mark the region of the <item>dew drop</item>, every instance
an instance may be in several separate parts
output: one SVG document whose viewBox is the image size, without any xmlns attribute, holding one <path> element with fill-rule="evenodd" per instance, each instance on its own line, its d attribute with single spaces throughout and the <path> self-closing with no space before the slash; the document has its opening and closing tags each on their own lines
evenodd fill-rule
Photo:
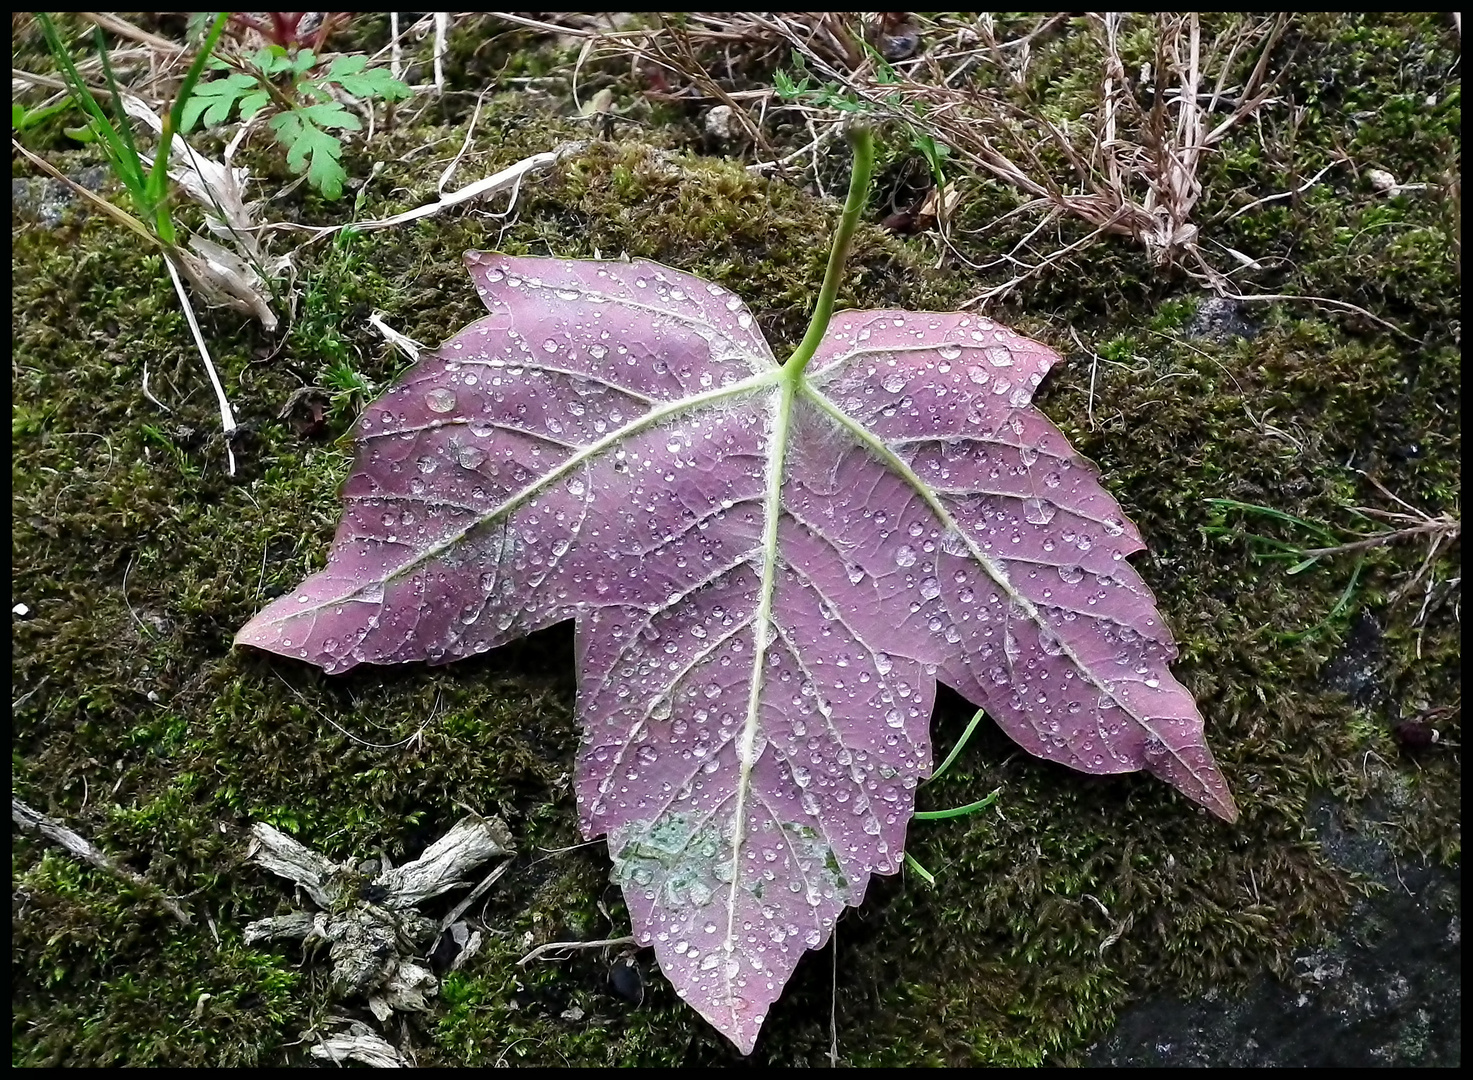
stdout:
<svg viewBox="0 0 1473 1080">
<path fill-rule="evenodd" d="M 1036 497 L 1025 500 L 1024 505 L 1024 515 L 1026 520 L 1033 524 L 1046 525 L 1054 518 L 1056 511 L 1055 505 L 1051 502 Z"/>
</svg>

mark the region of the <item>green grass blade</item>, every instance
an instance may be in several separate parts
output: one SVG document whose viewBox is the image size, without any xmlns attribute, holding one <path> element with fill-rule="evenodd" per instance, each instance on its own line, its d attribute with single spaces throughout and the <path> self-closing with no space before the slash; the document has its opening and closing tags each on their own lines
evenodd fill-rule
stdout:
<svg viewBox="0 0 1473 1080">
<path fill-rule="evenodd" d="M 140 178 L 143 176 L 142 164 L 132 132 L 132 124 L 122 102 L 121 92 L 112 67 L 106 42 L 100 27 L 94 26 L 94 46 L 99 57 L 111 100 L 117 132 L 127 152 L 129 162 L 133 164 Z"/>
<path fill-rule="evenodd" d="M 946 810 L 934 811 L 917 811 L 914 815 L 915 820 L 942 820 L 965 816 L 975 813 L 992 805 L 1000 795 L 1001 787 L 981 799 L 966 805 Z"/>
<path fill-rule="evenodd" d="M 1299 641 L 1317 633 L 1327 627 L 1350 607 L 1359 581 L 1367 562 L 1367 557 L 1363 553 L 1357 562 L 1348 585 L 1328 614 L 1319 622 L 1305 630 L 1281 635 L 1280 639 L 1287 642 Z"/>
<path fill-rule="evenodd" d="M 216 17 L 197 54 L 181 83 L 172 105 L 161 136 L 159 153 L 155 161 L 155 172 L 159 169 L 160 163 L 167 162 L 173 137 L 181 128 L 183 110 L 188 102 L 228 22 L 230 12 L 219 12 Z"/>
<path fill-rule="evenodd" d="M 60 68 L 71 95 L 91 120 L 119 179 L 135 200 L 139 202 L 144 194 L 144 182 L 141 167 L 135 156 L 130 164 L 127 155 L 127 147 L 76 68 L 51 19 L 46 13 L 37 13 L 37 19 L 48 47 Z"/>
<path fill-rule="evenodd" d="M 174 136 L 180 129 L 183 112 L 227 24 L 230 12 L 219 12 L 200 49 L 181 83 L 170 110 L 163 123 L 158 149 L 147 179 L 147 187 L 152 206 L 156 208 L 157 225 L 168 240 L 173 241 L 173 226 L 166 207 L 169 181 L 167 170 Z"/>
<path fill-rule="evenodd" d="M 936 883 L 933 875 L 908 852 L 905 855 L 905 861 L 907 866 L 928 885 L 934 887 Z"/>
<path fill-rule="evenodd" d="M 1211 498 L 1206 501 L 1211 505 L 1225 509 L 1233 509 L 1249 513 L 1253 513 L 1289 524 L 1293 524 L 1307 530 L 1324 541 L 1326 546 L 1333 546 L 1341 542 L 1339 538 L 1322 526 L 1271 507 L 1223 498 Z"/>
<path fill-rule="evenodd" d="M 13 127 L 23 133 L 34 128 L 55 116 L 61 114 L 74 107 L 75 102 L 69 98 L 51 105 L 30 109 L 13 102 Z"/>
<path fill-rule="evenodd" d="M 925 783 L 930 783 L 940 778 L 950 767 L 965 747 L 985 715 L 985 710 L 978 709 L 961 736 L 950 752 Z"/>
<path fill-rule="evenodd" d="M 1274 538 L 1255 533 L 1235 533 L 1248 540 L 1262 545 L 1271 550 L 1267 552 L 1253 552 L 1256 557 L 1275 559 L 1289 557 L 1303 560 L 1304 547 L 1283 542 Z"/>
</svg>

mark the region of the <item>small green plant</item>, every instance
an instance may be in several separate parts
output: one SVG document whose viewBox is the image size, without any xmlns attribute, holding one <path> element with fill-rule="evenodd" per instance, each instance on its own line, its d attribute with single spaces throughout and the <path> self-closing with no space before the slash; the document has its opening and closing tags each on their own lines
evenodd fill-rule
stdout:
<svg viewBox="0 0 1473 1080">
<path fill-rule="evenodd" d="M 17 101 L 12 101 L 12 130 L 14 135 L 20 136 L 40 125 L 47 120 L 72 108 L 73 104 L 71 98 L 67 97 L 61 101 L 30 108 Z"/>
<path fill-rule="evenodd" d="M 125 189 L 139 215 L 131 214 L 75 183 L 42 159 L 16 143 L 22 155 L 70 187 L 108 217 L 159 249 L 217 400 L 225 442 L 228 475 L 235 475 L 234 452 L 230 441 L 236 430 L 234 415 L 182 282 L 180 266 L 199 284 L 198 261 L 187 249 L 187 237 L 175 226 L 170 207 L 173 190 L 168 168 L 174 138 L 180 133 L 184 113 L 228 21 L 228 13 L 221 12 L 212 21 L 199 50 L 181 82 L 171 108 L 162 120 L 151 162 L 140 151 L 101 30 L 94 27 L 94 41 L 110 97 L 111 116 L 105 111 L 78 71 L 52 20 L 45 12 L 36 15 L 48 48 L 61 70 L 70 99 L 88 116 L 88 131 L 103 149 L 114 173 Z"/>
<path fill-rule="evenodd" d="M 351 285 L 361 272 L 355 242 L 359 234 L 349 226 L 334 236 L 330 250 L 311 279 L 307 281 L 297 320 L 293 328 L 293 345 L 300 353 L 321 356 L 323 365 L 317 379 L 319 387 L 327 391 L 329 397 L 328 414 L 335 425 L 348 425 L 378 393 L 378 386 L 354 367 L 354 351 L 343 335 L 343 312 L 352 304 Z"/>
<path fill-rule="evenodd" d="M 123 215 L 125 225 L 173 249 L 180 241 L 169 210 L 171 184 L 167 169 L 172 139 L 181 129 L 182 117 L 194 94 L 197 83 L 226 26 L 228 13 L 220 13 L 211 25 L 199 51 L 181 83 L 172 106 L 164 121 L 153 163 L 146 165 L 139 150 L 100 28 L 94 30 L 96 46 L 109 92 L 112 117 L 108 116 L 79 73 L 48 14 L 38 12 L 37 19 L 49 49 L 61 69 L 70 97 L 88 115 L 90 132 L 103 147 L 115 175 L 127 191 L 142 220 Z"/>
<path fill-rule="evenodd" d="M 377 387 L 350 364 L 346 358 L 332 360 L 321 373 L 319 381 L 330 393 L 329 414 L 335 422 L 346 422 L 357 416 L 365 406 L 377 393 Z"/>
<path fill-rule="evenodd" d="M 187 477 L 199 476 L 200 469 L 191 462 L 187 454 L 161 426 L 150 423 L 144 423 L 139 427 L 145 442 L 160 447 L 173 462 L 180 474 Z M 143 630 L 148 631 L 146 625 Z"/>
<path fill-rule="evenodd" d="M 786 73 L 780 70 L 774 72 L 774 84 L 779 96 L 789 100 L 801 100 L 809 103 L 833 108 L 845 112 L 876 112 L 875 103 L 861 99 L 834 81 L 813 85 L 809 81 L 814 77 L 803 54 L 795 49 L 790 56 L 799 76 L 796 82 Z M 881 86 L 899 85 L 900 80 L 893 68 L 880 53 L 866 42 L 860 41 L 860 45 L 873 64 L 875 83 Z M 899 105 L 901 101 L 899 94 L 892 94 L 886 100 L 889 105 Z"/>
<path fill-rule="evenodd" d="M 202 120 L 207 127 L 227 123 L 233 114 L 246 122 L 269 108 L 277 110 L 268 122 L 276 140 L 287 150 L 287 163 L 294 173 L 305 172 L 308 180 L 326 199 L 340 198 L 347 175 L 340 163 L 342 143 L 334 131 L 361 131 L 361 121 L 334 97 L 333 87 L 362 100 L 392 102 L 409 98 L 411 88 L 382 69 L 369 69 L 364 56 L 337 56 L 315 75 L 323 61 L 310 47 L 294 51 L 274 43 L 233 64 L 217 60 L 218 70 L 237 69 L 199 86 L 182 114 L 183 131 L 187 132 Z"/>
<path fill-rule="evenodd" d="M 950 147 L 936 141 L 932 136 L 920 131 L 914 131 L 912 135 L 912 145 L 926 160 L 937 188 L 944 190 L 947 184 L 944 168 L 944 162 L 951 152 Z"/>
<path fill-rule="evenodd" d="M 833 81 L 815 84 L 802 54 L 794 51 L 792 60 L 799 77 L 795 79 L 782 70 L 774 71 L 774 86 L 781 98 L 821 107 L 831 108 L 838 112 L 877 117 L 883 112 L 875 103 L 858 97 L 854 92 Z M 946 188 L 944 162 L 951 152 L 950 148 L 919 128 L 908 124 L 911 145 L 926 161 L 938 190 Z M 874 64 L 876 83 L 881 86 L 896 85 L 899 79 L 890 64 L 867 43 L 861 43 Z M 887 95 L 885 104 L 898 109 L 905 105 L 898 91 Z M 924 116 L 925 108 L 919 101 L 911 106 L 917 116 Z"/>
<path fill-rule="evenodd" d="M 839 112 L 852 113 L 871 113 L 875 111 L 871 103 L 861 100 L 850 91 L 832 82 L 814 86 L 810 84 L 809 73 L 800 56 L 795 56 L 795 62 L 801 76 L 795 81 L 781 69 L 774 73 L 774 83 L 780 97 L 818 106 L 832 108 Z"/>
<path fill-rule="evenodd" d="M 1291 563 L 1284 573 L 1292 577 L 1315 566 L 1327 555 L 1354 550 L 1358 557 L 1346 587 L 1333 607 L 1319 623 L 1300 631 L 1278 633 L 1279 640 L 1291 642 L 1314 637 L 1334 625 L 1351 610 L 1359 582 L 1366 565 L 1365 549 L 1355 547 L 1325 525 L 1307 520 L 1274 508 L 1225 498 L 1215 498 L 1206 500 L 1220 516 L 1219 521 L 1201 528 L 1204 535 L 1213 538 L 1245 536 L 1250 545 L 1251 556 L 1256 560 Z M 1303 532 L 1322 545 L 1316 548 L 1285 542 L 1263 534 L 1243 531 L 1227 524 L 1227 515 L 1237 513 L 1278 523 Z M 1364 514 L 1353 511 L 1357 517 L 1369 522 Z"/>
</svg>

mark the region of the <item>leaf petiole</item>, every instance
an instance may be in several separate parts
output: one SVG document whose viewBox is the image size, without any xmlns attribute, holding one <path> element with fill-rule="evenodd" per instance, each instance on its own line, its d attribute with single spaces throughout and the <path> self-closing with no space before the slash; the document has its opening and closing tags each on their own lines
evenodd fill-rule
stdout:
<svg viewBox="0 0 1473 1080">
<path fill-rule="evenodd" d="M 872 133 L 866 127 L 856 126 L 849 132 L 854 151 L 854 159 L 849 188 L 840 222 L 836 230 L 820 293 L 806 334 L 784 367 L 790 378 L 797 381 L 816 352 L 828 329 L 852 238 L 867 201 L 874 160 L 874 142 Z"/>
</svg>

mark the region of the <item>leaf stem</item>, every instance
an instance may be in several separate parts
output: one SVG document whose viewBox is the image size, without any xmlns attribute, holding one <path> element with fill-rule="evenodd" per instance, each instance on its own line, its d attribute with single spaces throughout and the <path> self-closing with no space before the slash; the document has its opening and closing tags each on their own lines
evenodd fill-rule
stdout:
<svg viewBox="0 0 1473 1080">
<path fill-rule="evenodd" d="M 797 380 L 813 357 L 828 328 L 852 237 L 867 200 L 874 160 L 874 137 L 868 128 L 860 126 L 851 130 L 850 139 L 854 149 L 854 159 L 849 188 L 841 219 L 835 234 L 821 290 L 806 334 L 785 365 L 790 378 Z"/>
</svg>

